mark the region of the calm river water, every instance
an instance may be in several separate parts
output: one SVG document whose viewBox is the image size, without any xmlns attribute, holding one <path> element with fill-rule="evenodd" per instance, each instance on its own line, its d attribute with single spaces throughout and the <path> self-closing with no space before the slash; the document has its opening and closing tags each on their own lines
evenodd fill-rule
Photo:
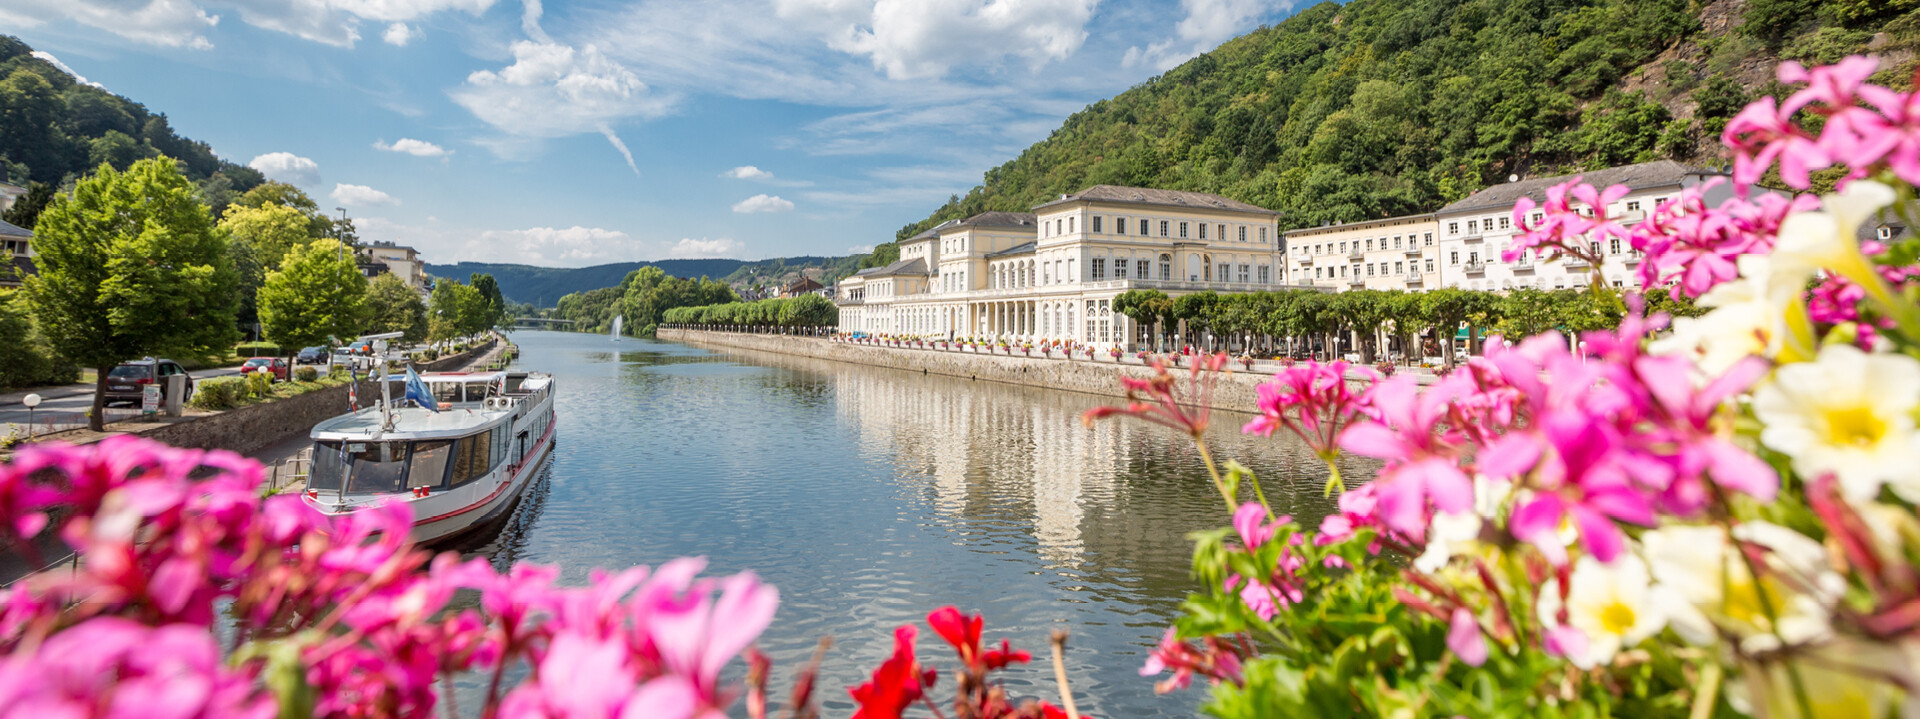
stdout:
<svg viewBox="0 0 1920 719">
<path fill-rule="evenodd" d="M 775 660 L 778 698 L 821 635 L 836 640 L 825 664 L 821 695 L 829 717 L 851 714 L 844 687 L 857 683 L 890 652 L 892 629 L 947 603 L 985 614 L 987 640 L 1007 637 L 1037 660 L 1007 678 L 1014 695 L 1056 696 L 1046 655 L 1051 629 L 1070 629 L 1068 668 L 1080 708 L 1101 717 L 1192 716 L 1205 691 L 1199 688 L 1160 697 L 1137 671 L 1189 590 L 1189 531 L 1225 525 L 1228 518 L 1192 446 L 1172 431 L 1129 420 L 1082 427 L 1078 414 L 1107 398 L 766 354 L 713 351 L 679 344 L 568 333 L 521 331 L 512 336 L 524 351 L 517 367 L 552 372 L 558 378 L 558 445 L 546 482 L 530 491 L 511 527 L 473 551 L 507 561 L 561 564 L 566 583 L 584 583 L 591 568 L 654 565 L 678 556 L 706 556 L 709 575 L 753 570 L 780 589 L 780 612 L 760 643 Z M 1236 458 L 1257 472 L 1275 506 L 1314 526 L 1332 504 L 1323 498 L 1317 462 L 1297 441 L 1242 437 L 1245 416 L 1217 412 L 1210 442 L 1219 458 Z M 953 654 L 922 626 L 922 661 L 949 669 Z"/>
</svg>

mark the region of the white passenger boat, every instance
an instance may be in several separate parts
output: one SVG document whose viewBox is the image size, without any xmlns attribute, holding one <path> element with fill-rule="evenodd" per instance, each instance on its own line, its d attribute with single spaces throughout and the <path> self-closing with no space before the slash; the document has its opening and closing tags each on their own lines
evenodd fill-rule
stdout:
<svg viewBox="0 0 1920 719">
<path fill-rule="evenodd" d="M 438 411 L 416 406 L 397 407 L 392 397 L 406 395 L 402 377 L 390 377 L 382 393 L 387 399 L 374 406 L 324 421 L 313 429 L 312 467 L 304 501 L 320 512 L 335 516 L 385 502 L 406 502 L 414 511 L 413 539 L 421 544 L 450 538 L 502 516 L 538 473 L 554 442 L 553 377 L 542 372 L 462 372 L 419 374 L 438 406 Z"/>
</svg>

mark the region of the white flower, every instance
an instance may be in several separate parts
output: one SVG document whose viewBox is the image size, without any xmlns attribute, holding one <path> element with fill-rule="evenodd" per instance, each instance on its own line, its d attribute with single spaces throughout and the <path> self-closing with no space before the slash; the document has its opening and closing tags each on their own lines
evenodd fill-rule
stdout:
<svg viewBox="0 0 1920 719">
<path fill-rule="evenodd" d="M 1747 714 L 1774 719 L 1851 719 L 1869 717 L 1912 716 L 1913 705 L 1898 687 L 1885 679 L 1907 666 L 1910 658 L 1900 647 L 1851 639 L 1841 639 L 1824 644 L 1790 660 L 1746 665 L 1740 679 L 1730 682 L 1728 697 L 1733 706 Z M 1804 688 L 1806 714 L 1802 712 L 1801 696 L 1792 686 L 1796 677 Z"/>
<path fill-rule="evenodd" d="M 1412 564 L 1417 571 L 1430 574 L 1440 571 L 1452 558 L 1473 553 L 1485 521 L 1496 517 L 1508 496 L 1512 494 L 1512 483 L 1476 474 L 1474 478 L 1475 501 L 1473 510 L 1455 513 L 1443 512 L 1436 513 L 1427 531 L 1427 544 L 1422 554 Z"/>
<path fill-rule="evenodd" d="M 1807 479 L 1834 473 L 1846 498 L 1856 502 L 1873 499 L 1884 483 L 1908 501 L 1920 501 L 1920 442 L 1912 412 L 1920 402 L 1920 362 L 1901 354 L 1865 353 L 1850 345 L 1834 344 L 1823 348 L 1813 362 L 1790 364 L 1778 369 L 1772 381 L 1755 392 L 1752 409 L 1764 426 L 1759 438 L 1764 445 L 1791 457 L 1794 470 Z"/>
<path fill-rule="evenodd" d="M 1648 566 L 1639 558 L 1627 553 L 1608 565 L 1587 555 L 1577 560 L 1569 580 L 1566 625 L 1580 631 L 1588 640 L 1584 652 L 1567 658 L 1578 667 L 1586 669 L 1610 663 L 1621 649 L 1633 646 L 1661 630 L 1667 622 L 1657 593 L 1651 585 Z M 1562 607 L 1558 582 L 1555 578 L 1543 588 L 1538 607 L 1542 622 L 1548 625 L 1559 625 L 1558 615 Z"/>
<path fill-rule="evenodd" d="M 1718 527 L 1674 525 L 1647 532 L 1642 538 L 1643 550 L 1655 578 L 1667 593 L 1662 596 L 1663 611 L 1678 634 L 1695 644 L 1710 644 L 1716 639 L 1716 629 L 1738 636 L 1742 649 L 1751 653 L 1818 641 L 1830 636 L 1829 608 L 1845 589 L 1844 581 L 1827 566 L 1824 548 L 1818 542 L 1786 528 L 1754 520 L 1734 527 L 1735 538 L 1766 550 L 1761 577 L 1756 581 L 1745 560 L 1733 552 L 1725 533 Z"/>
<path fill-rule="evenodd" d="M 1752 355 L 1773 356 L 1778 353 L 1785 330 L 1786 298 L 1770 291 L 1771 261 L 1764 255 L 1743 255 L 1737 261 L 1742 278 L 1715 286 L 1701 297 L 1699 305 L 1714 308 L 1701 318 L 1680 317 L 1673 320 L 1673 334 L 1650 344 L 1652 354 L 1681 354 L 1692 360 L 1705 378 L 1716 378 L 1738 362 Z"/>
<path fill-rule="evenodd" d="M 1856 233 L 1858 229 L 1896 199 L 1895 190 L 1883 184 L 1867 180 L 1855 180 L 1839 193 L 1822 196 L 1822 211 L 1796 213 L 1783 219 L 1773 253 L 1773 277 L 1768 283 L 1774 286 L 1799 288 L 1821 269 L 1831 270 L 1872 289 L 1880 280 L 1859 249 Z"/>
</svg>

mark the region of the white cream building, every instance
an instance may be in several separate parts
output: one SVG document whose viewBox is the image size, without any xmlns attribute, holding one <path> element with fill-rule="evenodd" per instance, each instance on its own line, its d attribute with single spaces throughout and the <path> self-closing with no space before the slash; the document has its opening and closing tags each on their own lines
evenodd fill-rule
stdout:
<svg viewBox="0 0 1920 719">
<path fill-rule="evenodd" d="M 939 337 L 989 337 L 1020 341 L 1068 340 L 1095 345 L 1133 347 L 1143 330 L 1111 309 L 1113 298 L 1131 289 L 1159 289 L 1172 297 L 1200 291 L 1240 292 L 1284 289 L 1278 213 L 1213 194 L 1100 185 L 1039 205 L 1032 214 L 993 212 L 948 222 L 901 242 L 900 260 L 884 268 L 867 269 L 841 281 L 838 287 L 842 331 Z"/>
<path fill-rule="evenodd" d="M 1308 284 L 1334 291 L 1361 289 L 1423 290 L 1433 284 L 1437 269 L 1437 225 L 1432 214 L 1416 215 L 1293 230 L 1286 233 L 1287 264 L 1295 284 Z"/>
<path fill-rule="evenodd" d="M 1544 202 L 1546 189 L 1570 180 L 1575 174 L 1512 182 L 1490 187 L 1444 207 L 1434 214 L 1440 235 L 1438 274 L 1430 279 L 1431 286 L 1501 291 L 1524 287 L 1547 290 L 1587 286 L 1592 278 L 1592 266 L 1569 258 L 1546 262 L 1528 255 L 1513 263 L 1500 259 L 1520 232 L 1511 219 L 1519 198 L 1530 197 L 1537 203 Z M 1695 187 L 1724 174 L 1667 160 L 1579 173 L 1584 182 L 1601 189 L 1614 185 L 1627 185 L 1629 193 L 1605 209 L 1607 216 L 1617 218 L 1630 227 L 1643 221 L 1657 208 L 1676 199 L 1683 189 Z M 1607 283 L 1615 287 L 1639 287 L 1637 272 L 1643 257 L 1621 238 L 1611 238 L 1599 248 L 1603 261 L 1600 270 Z M 1719 184 L 1706 193 L 1707 206 L 1715 206 L 1731 195 L 1730 183 Z M 1528 222 L 1537 221 L 1541 214 L 1537 209 Z"/>
</svg>

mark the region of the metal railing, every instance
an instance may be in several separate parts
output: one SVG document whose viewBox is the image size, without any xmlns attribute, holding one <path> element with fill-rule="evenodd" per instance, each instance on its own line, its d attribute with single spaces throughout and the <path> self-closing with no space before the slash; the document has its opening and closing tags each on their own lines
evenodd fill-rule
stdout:
<svg viewBox="0 0 1920 719">
<path fill-rule="evenodd" d="M 1464 271 L 1470 274 L 1484 273 L 1486 269 L 1486 262 L 1469 262 L 1464 267 Z"/>
</svg>

